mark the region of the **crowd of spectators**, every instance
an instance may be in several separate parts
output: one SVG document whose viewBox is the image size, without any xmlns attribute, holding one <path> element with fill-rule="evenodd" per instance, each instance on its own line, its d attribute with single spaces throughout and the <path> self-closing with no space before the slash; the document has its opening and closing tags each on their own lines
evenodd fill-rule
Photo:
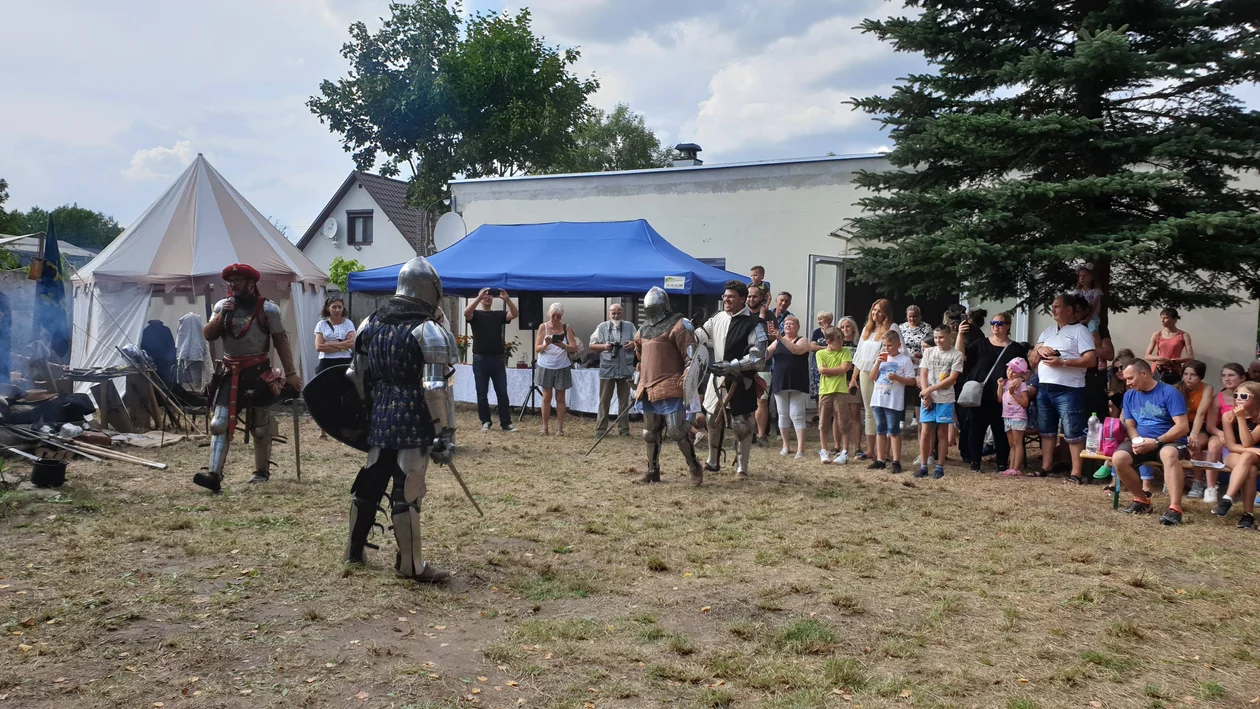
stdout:
<svg viewBox="0 0 1260 709">
<path fill-rule="evenodd" d="M 1050 308 L 1054 320 L 1029 343 L 1012 339 L 1013 315 L 949 306 L 939 326 L 926 321 L 918 305 L 906 307 L 904 323 L 895 322 L 889 299 L 875 299 L 862 322 L 819 311 L 808 338 L 787 291 L 773 292 L 761 266 L 751 269 L 747 308 L 763 320 L 770 340 L 756 415 L 758 442 L 765 446 L 778 433 L 781 455 L 804 459 L 811 402 L 816 402 L 820 462 L 843 465 L 862 460 L 869 469 L 900 473 L 903 426 L 916 427 L 920 454 L 913 464 L 915 477 L 943 478 L 951 447 L 972 472 L 996 472 L 1006 477 L 1061 477 L 1072 486 L 1110 480 L 1132 495 L 1129 513 L 1151 512 L 1153 494 L 1166 494 L 1169 504 L 1160 519 L 1165 524 L 1181 523 L 1184 500 L 1201 500 L 1219 516 L 1226 516 L 1237 499 L 1244 503 L 1239 527 L 1253 527 L 1257 461 L 1260 457 L 1260 363 L 1224 365 L 1217 383 L 1195 354 L 1191 334 L 1179 328 L 1179 312 L 1166 308 L 1142 355 L 1113 347 L 1092 265 L 1079 267 L 1076 288 L 1057 297 Z M 599 366 L 599 408 L 596 436 L 615 426 L 621 436 L 629 435 L 629 418 L 609 416 L 614 396 L 620 412 L 628 408 L 636 366 L 635 327 L 617 302 L 584 344 L 564 318 L 564 306 L 555 302 L 534 335 L 535 381 L 542 393 L 542 434 L 550 434 L 553 400 L 556 435 L 564 435 L 566 392 L 572 385 L 571 369 L 586 349 L 588 366 Z M 506 292 L 484 289 L 463 313 L 472 331 L 473 364 L 482 429 L 492 429 L 488 392 L 492 383 L 499 403 L 507 401 L 503 328 L 520 314 Z M 352 340 L 338 303 L 329 303 L 316 335 L 321 357 L 340 357 L 337 341 Z M 1086 451 L 1092 416 L 1097 416 L 1099 446 Z M 500 428 L 513 431 L 508 407 L 499 404 Z M 502 311 L 491 308 L 495 297 L 506 303 Z M 1039 456 L 1029 461 L 1028 447 L 1035 446 Z M 777 411 L 777 432 L 771 424 L 771 411 Z M 1162 493 L 1153 490 L 1162 472 Z"/>
</svg>

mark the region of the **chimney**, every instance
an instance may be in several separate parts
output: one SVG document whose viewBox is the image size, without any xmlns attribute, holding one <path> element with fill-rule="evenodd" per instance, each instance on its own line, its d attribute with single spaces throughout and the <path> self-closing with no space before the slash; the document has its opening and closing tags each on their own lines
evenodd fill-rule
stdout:
<svg viewBox="0 0 1260 709">
<path fill-rule="evenodd" d="M 703 165 L 703 161 L 698 158 L 698 153 L 702 150 L 699 145 L 692 143 L 683 143 L 675 146 L 675 150 L 679 151 L 679 157 L 673 161 L 672 167 L 696 166 Z"/>
</svg>

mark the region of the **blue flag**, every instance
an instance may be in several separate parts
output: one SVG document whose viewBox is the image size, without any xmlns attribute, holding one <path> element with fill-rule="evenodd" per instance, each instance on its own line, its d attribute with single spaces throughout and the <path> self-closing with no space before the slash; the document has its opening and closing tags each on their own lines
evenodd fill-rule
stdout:
<svg viewBox="0 0 1260 709">
<path fill-rule="evenodd" d="M 65 278 L 61 271 L 61 257 L 52 218 L 50 214 L 44 244 L 42 274 L 36 285 L 37 299 L 35 313 L 38 324 L 47 332 L 50 349 L 63 360 L 69 356 L 71 342 L 69 321 L 64 308 L 65 294 Z"/>
</svg>

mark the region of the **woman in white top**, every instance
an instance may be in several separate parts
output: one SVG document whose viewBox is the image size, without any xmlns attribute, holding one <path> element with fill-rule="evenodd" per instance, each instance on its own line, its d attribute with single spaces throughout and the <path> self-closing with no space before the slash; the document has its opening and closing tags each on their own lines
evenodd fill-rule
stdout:
<svg viewBox="0 0 1260 709">
<path fill-rule="evenodd" d="M 883 345 L 883 337 L 890 330 L 901 332 L 891 318 L 891 302 L 887 299 L 879 299 L 873 303 L 853 356 L 853 366 L 859 377 L 859 387 L 863 406 L 865 410 L 865 427 L 867 442 L 867 451 L 876 451 L 876 424 L 870 404 L 874 386 L 874 382 L 870 375 Z"/>
<path fill-rule="evenodd" d="M 1052 310 L 1056 324 L 1046 328 L 1039 337 L 1036 345 L 1029 353 L 1029 364 L 1038 368 L 1037 407 L 1038 426 L 1041 438 L 1042 464 L 1040 475 L 1048 475 L 1052 466 L 1060 425 L 1071 454 L 1072 472 L 1068 482 L 1082 484 L 1082 459 L 1089 413 L 1086 409 L 1086 370 L 1097 365 L 1097 357 L 1093 336 L 1086 327 L 1076 322 L 1089 306 L 1085 297 L 1074 294 L 1063 294 L 1054 300 Z"/>
<path fill-rule="evenodd" d="M 318 353 L 319 362 L 317 368 L 317 374 L 332 366 L 349 364 L 352 357 L 355 338 L 354 324 L 346 318 L 346 312 L 343 300 L 339 295 L 332 295 L 327 297 L 321 311 L 321 318 L 314 331 L 316 349 Z M 326 439 L 328 435 L 321 431 L 319 438 Z"/>
<path fill-rule="evenodd" d="M 571 361 L 569 356 L 578 352 L 578 339 L 572 328 L 563 322 L 564 307 L 559 303 L 553 303 L 549 308 L 549 320 L 539 326 L 536 334 L 535 349 L 537 356 L 535 368 L 535 382 L 542 391 L 542 435 L 548 435 L 552 395 L 554 391 L 556 403 L 558 435 L 564 436 L 564 423 L 566 411 L 566 391 L 572 387 Z"/>
</svg>

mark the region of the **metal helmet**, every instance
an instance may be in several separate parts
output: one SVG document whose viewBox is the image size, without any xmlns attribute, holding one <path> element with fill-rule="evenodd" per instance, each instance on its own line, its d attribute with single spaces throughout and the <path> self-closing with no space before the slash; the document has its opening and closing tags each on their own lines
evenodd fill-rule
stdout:
<svg viewBox="0 0 1260 709">
<path fill-rule="evenodd" d="M 647 293 L 644 298 L 644 307 L 645 321 L 649 323 L 657 323 L 669 313 L 669 300 L 668 295 L 664 290 L 659 287 L 653 287 Z"/>
<path fill-rule="evenodd" d="M 403 265 L 399 273 L 396 291 L 395 295 L 413 299 L 432 307 L 438 307 L 442 297 L 442 289 L 441 278 L 427 259 L 421 256 L 417 256 Z"/>
</svg>

